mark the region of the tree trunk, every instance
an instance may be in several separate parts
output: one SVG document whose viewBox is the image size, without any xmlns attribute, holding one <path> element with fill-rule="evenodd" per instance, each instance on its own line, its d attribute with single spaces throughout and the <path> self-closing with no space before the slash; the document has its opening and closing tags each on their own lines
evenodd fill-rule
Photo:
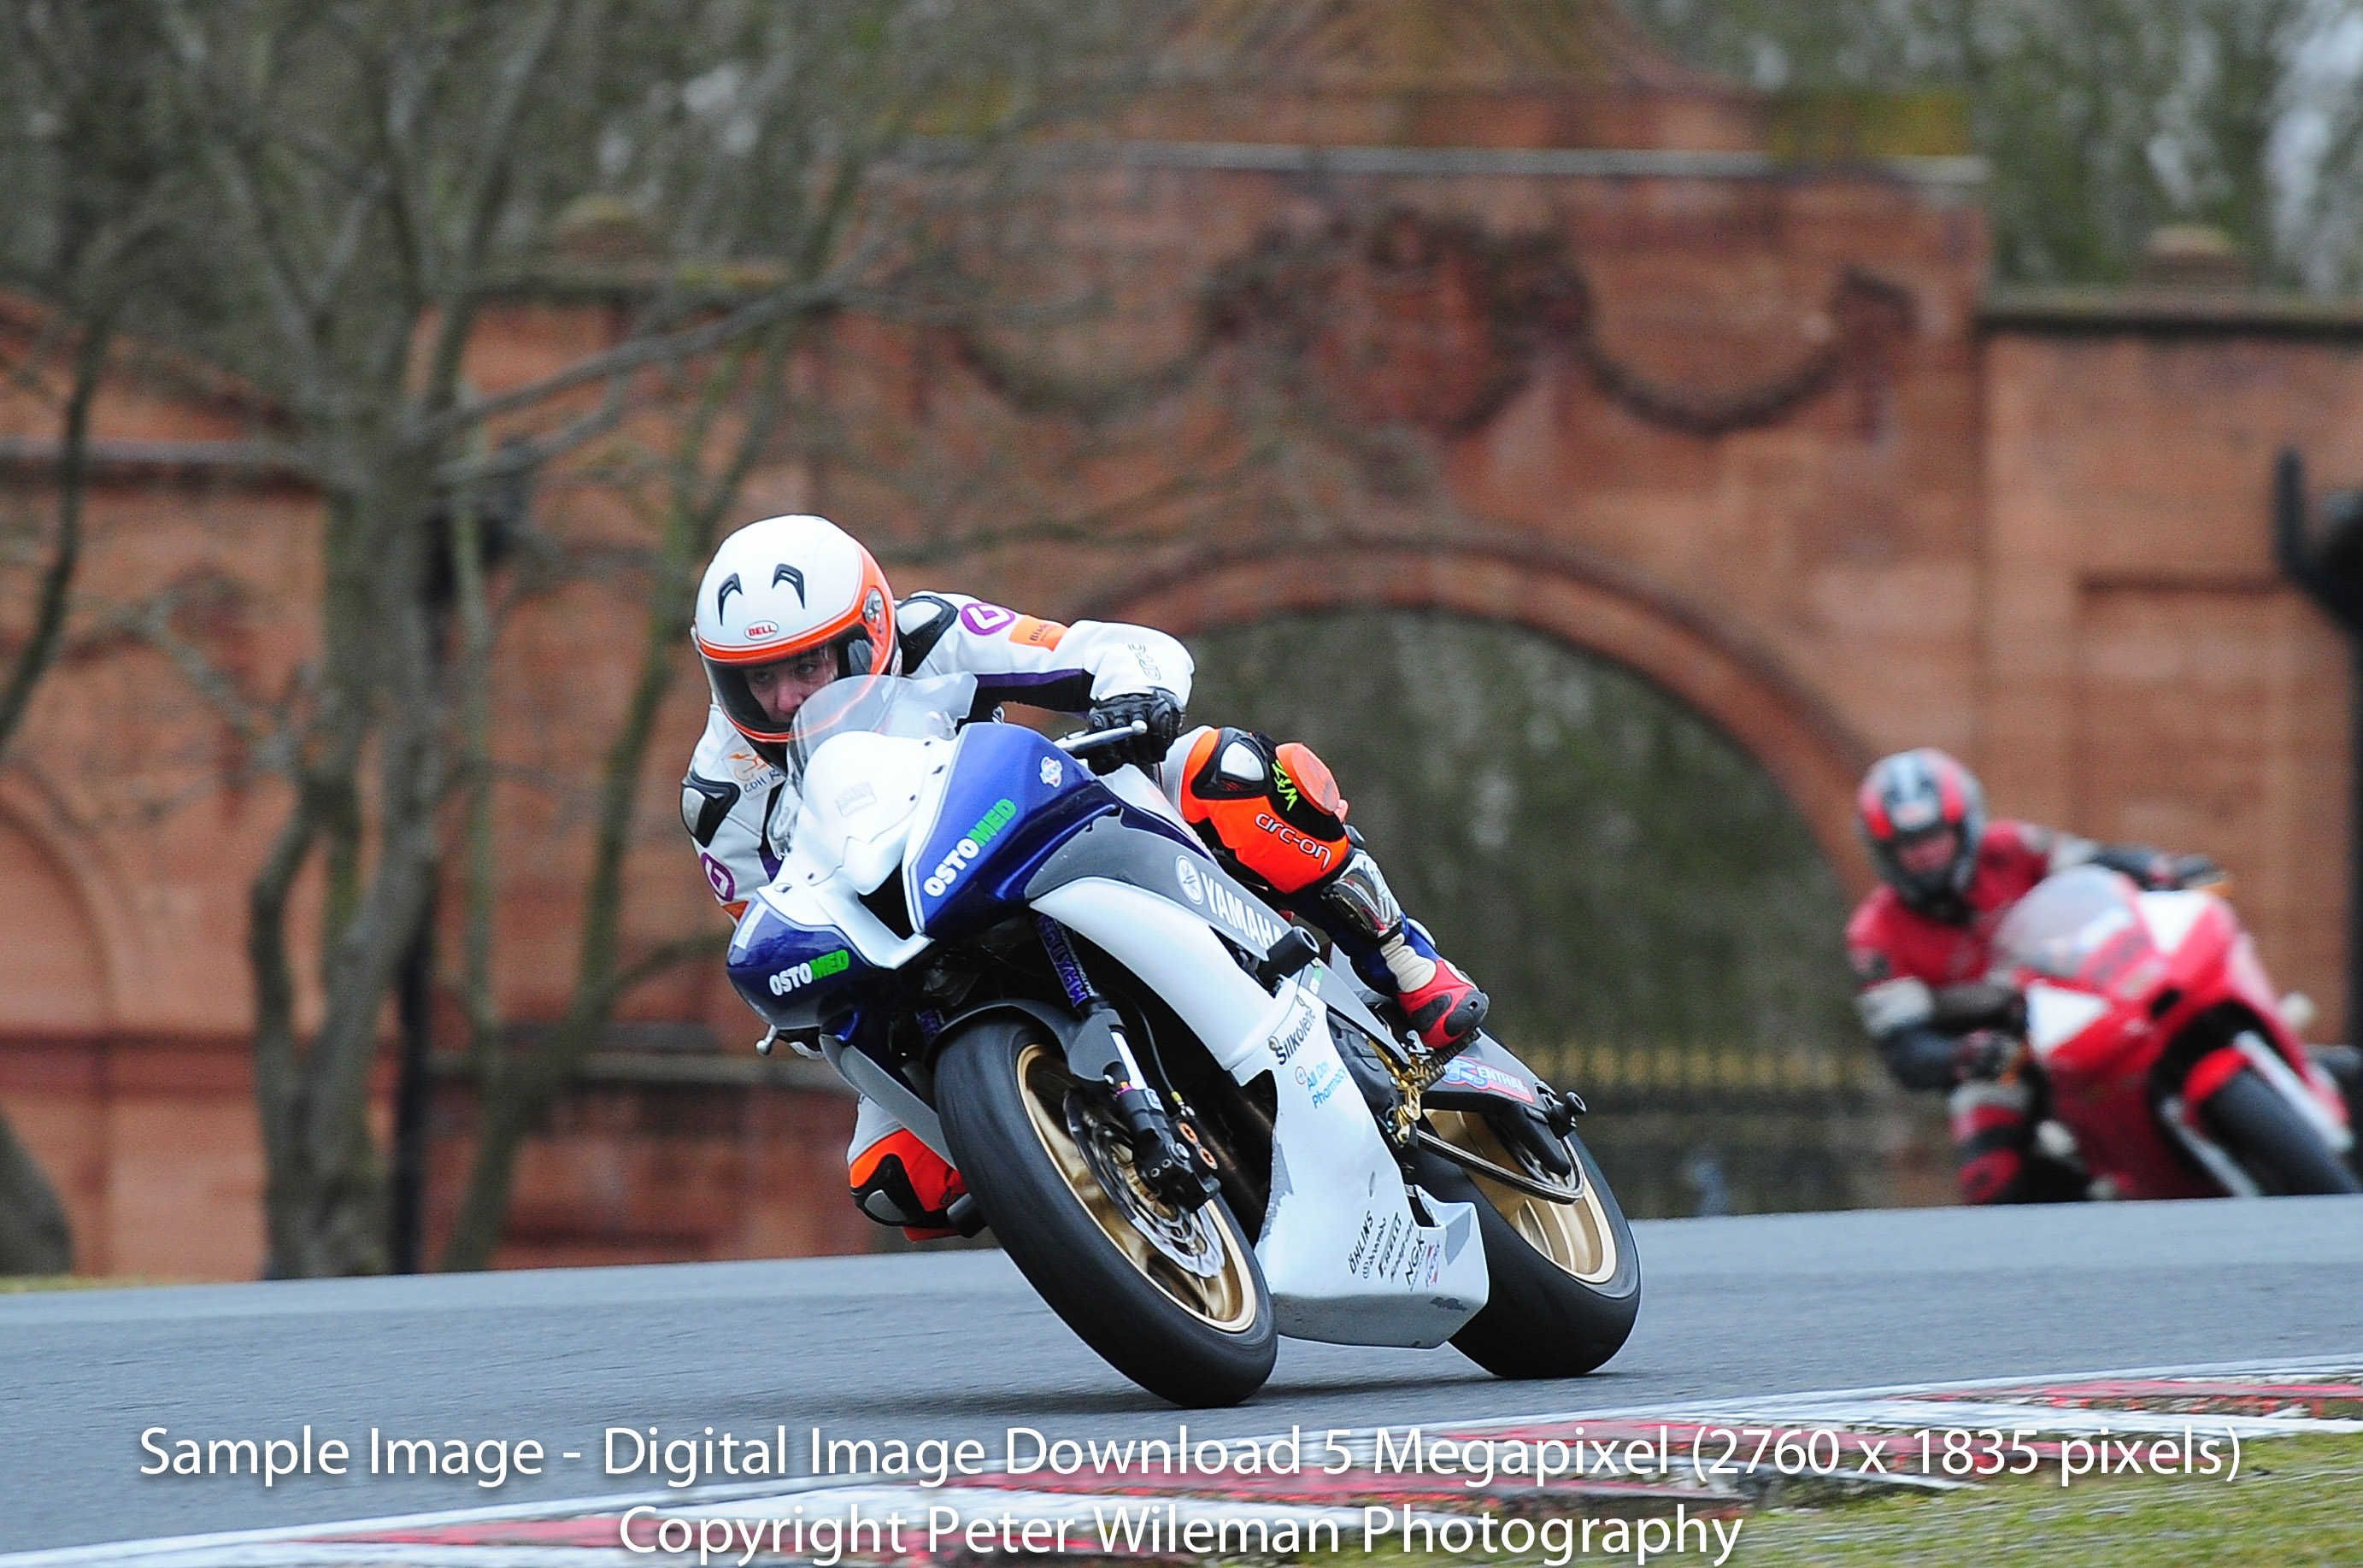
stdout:
<svg viewBox="0 0 2363 1568">
<path fill-rule="evenodd" d="M 43 574 L 33 631 L 0 691 L 0 753 L 5 753 L 29 707 L 33 691 L 53 660 L 62 635 L 72 582 L 79 561 L 90 413 L 102 377 L 111 334 L 102 322 L 85 328 L 76 350 L 73 379 L 67 400 L 57 480 L 59 521 L 50 559 Z M 0 1116 L 0 1274 L 54 1274 L 67 1272 L 72 1264 L 70 1231 L 61 1205 L 41 1168 Z"/>
<path fill-rule="evenodd" d="M 36 1275 L 65 1274 L 72 1268 L 72 1243 L 67 1219 L 57 1197 L 36 1161 L 13 1134 L 4 1119 L 0 1119 L 0 1275 Z"/>
<path fill-rule="evenodd" d="M 272 1275 L 305 1277 L 381 1273 L 387 1267 L 384 1172 L 366 1119 L 385 998 L 422 915 L 435 878 L 448 749 L 433 685 L 432 627 L 419 591 L 425 494 L 416 483 L 388 478 L 370 496 L 330 502 L 328 526 L 323 712 L 289 822 L 250 888 L 250 955 L 257 990 L 256 1086 L 271 1172 L 266 1205 Z M 326 1006 L 320 1026 L 299 1049 L 286 924 L 292 882 L 316 849 L 327 851 L 332 886 L 321 964 Z M 359 809 L 364 746 L 374 746 L 376 788 L 366 814 Z M 427 466 L 413 457 L 381 458 L 379 475 Z M 372 856 L 361 855 L 364 817 Z"/>
<path fill-rule="evenodd" d="M 718 526 L 778 426 L 783 412 L 782 379 L 802 324 L 793 317 L 723 356 L 675 448 L 672 492 L 644 620 L 639 667 L 622 725 L 605 760 L 591 874 L 586 882 L 575 991 L 565 1017 L 531 1055 L 514 1062 L 503 1057 L 484 1019 L 478 1022 L 479 1112 L 477 1144 L 460 1211 L 440 1262 L 445 1271 L 487 1268 L 506 1220 L 517 1154 L 525 1138 L 594 1047 L 619 1000 L 639 981 L 714 944 L 697 937 L 669 944 L 618 973 L 623 871 L 647 751 L 678 655 L 682 610 Z M 751 384 L 728 458 L 710 480 L 700 467 L 714 423 L 751 370 Z M 487 965 L 489 935 L 471 945 L 472 966 Z M 471 889 L 471 900 L 490 900 L 489 879 Z"/>
</svg>

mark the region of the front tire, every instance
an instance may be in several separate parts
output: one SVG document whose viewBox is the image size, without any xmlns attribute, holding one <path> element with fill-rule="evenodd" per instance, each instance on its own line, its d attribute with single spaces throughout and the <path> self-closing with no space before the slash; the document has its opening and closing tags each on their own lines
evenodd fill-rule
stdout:
<svg viewBox="0 0 2363 1568">
<path fill-rule="evenodd" d="M 2363 1190 L 2353 1173 L 2333 1153 L 2312 1124 L 2253 1070 L 2242 1069 L 2204 1101 L 2201 1111 L 2212 1132 L 2234 1160 L 2269 1195 L 2353 1194 Z"/>
<path fill-rule="evenodd" d="M 1633 1331 L 1640 1299 L 1639 1268 L 1629 1224 L 1581 1139 L 1570 1134 L 1564 1142 L 1583 1173 L 1582 1194 L 1572 1203 L 1549 1202 L 1467 1171 L 1430 1151 L 1421 1154 L 1421 1184 L 1440 1198 L 1475 1203 L 1491 1284 L 1488 1304 L 1453 1337 L 1452 1343 L 1486 1371 L 1508 1379 L 1568 1378 L 1590 1373 L 1614 1355 Z M 1497 1165 L 1546 1177 L 1477 1114 L 1437 1110 L 1429 1113 L 1429 1123 L 1440 1138 Z"/>
<path fill-rule="evenodd" d="M 1032 1021 L 990 1016 L 959 1030 L 939 1048 L 934 1077 L 937 1110 L 959 1168 L 1005 1251 L 1053 1310 L 1112 1366 L 1150 1392 L 1183 1407 L 1228 1407 L 1248 1398 L 1269 1379 L 1278 1343 L 1269 1292 L 1241 1227 L 1218 1198 L 1185 1215 L 1151 1196 L 1132 1175 L 1132 1154 L 1104 1089 L 1073 1077 L 1060 1051 Z"/>
</svg>

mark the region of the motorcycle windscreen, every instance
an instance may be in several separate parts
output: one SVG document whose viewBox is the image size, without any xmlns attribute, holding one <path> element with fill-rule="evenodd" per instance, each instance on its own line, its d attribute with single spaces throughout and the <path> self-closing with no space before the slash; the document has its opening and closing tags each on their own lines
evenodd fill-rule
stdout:
<svg viewBox="0 0 2363 1568">
<path fill-rule="evenodd" d="M 2015 905 L 1995 933 L 1994 948 L 1999 966 L 2025 969 L 2102 990 L 2125 966 L 2151 951 L 2152 939 L 2139 914 L 2134 885 L 2122 875 L 2088 865 L 2046 879 Z"/>
<path fill-rule="evenodd" d="M 796 710 L 786 745 L 784 766 L 792 782 L 800 780 L 810 758 L 828 741 L 845 734 L 872 734 L 916 739 L 950 739 L 974 703 L 975 678 L 964 674 L 920 679 L 879 675 L 852 676 L 820 688 Z"/>
</svg>

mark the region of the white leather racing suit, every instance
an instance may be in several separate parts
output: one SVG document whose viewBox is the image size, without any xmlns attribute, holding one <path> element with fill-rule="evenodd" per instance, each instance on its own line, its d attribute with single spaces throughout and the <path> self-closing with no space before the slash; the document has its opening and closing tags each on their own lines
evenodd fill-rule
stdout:
<svg viewBox="0 0 2363 1568">
<path fill-rule="evenodd" d="M 1166 633 L 1126 624 L 1083 621 L 1062 626 L 965 596 L 925 592 L 902 601 L 896 605 L 898 673 L 912 678 L 968 673 L 978 679 L 977 718 L 1006 701 L 1078 713 L 1108 698 L 1162 690 L 1186 706 L 1193 664 L 1182 644 Z M 777 874 L 795 815 L 784 772 L 761 756 L 715 705 L 683 781 L 682 815 L 697 849 L 701 869 L 718 900 L 736 918 L 748 897 Z"/>
<path fill-rule="evenodd" d="M 901 601 L 896 607 L 897 673 L 913 678 L 967 673 L 977 679 L 976 718 L 1006 701 L 1076 713 L 1109 698 L 1163 690 L 1181 706 L 1190 696 L 1193 659 L 1181 643 L 1166 633 L 1126 624 L 1085 621 L 1061 625 L 962 595 L 924 592 Z M 761 756 L 715 704 L 683 782 L 682 816 L 695 845 L 702 872 L 718 900 L 735 919 L 749 896 L 777 874 L 797 812 L 784 771 Z M 863 1098 L 847 1159 L 857 1176 L 877 1162 L 861 1156 L 888 1143 L 903 1129 L 890 1112 Z M 915 1165 L 926 1159 L 904 1135 L 902 1157 Z M 867 1211 L 878 1201 L 857 1190 Z M 888 1211 L 872 1211 L 872 1217 L 892 1223 Z"/>
</svg>

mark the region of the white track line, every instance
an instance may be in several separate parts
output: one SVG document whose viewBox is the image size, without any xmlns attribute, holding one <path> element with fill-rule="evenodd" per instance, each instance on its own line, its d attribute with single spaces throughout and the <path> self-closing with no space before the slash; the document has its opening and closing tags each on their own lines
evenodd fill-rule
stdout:
<svg viewBox="0 0 2363 1568">
<path fill-rule="evenodd" d="M 617 1512 L 646 1505 L 671 1513 L 749 1513 L 769 1502 L 824 1492 L 839 1501 L 871 1494 L 906 1502 L 912 1489 L 874 1486 L 874 1477 L 826 1476 L 589 1496 L 536 1504 L 485 1507 L 0 1554 L 0 1568 L 74 1568 L 96 1562 L 135 1568 L 309 1568 L 341 1563 L 431 1562 L 438 1568 L 610 1568 L 620 1560 L 618 1548 L 437 1545 L 427 1543 L 326 1541 L 322 1537 L 434 1529 L 478 1523 L 523 1522 Z M 1964 1392 L 1993 1393 L 2120 1381 L 2185 1381 L 2201 1393 L 2208 1383 L 2363 1379 L 2363 1353 L 2351 1356 L 2254 1363 L 2202 1363 L 1944 1381 L 1753 1397 L 1726 1397 L 1416 1424 L 1457 1433 L 1611 1420 L 1742 1419 L 1749 1417 L 1883 1427 L 1962 1427 L 2033 1416 L 2052 1431 L 2134 1430 L 2157 1419 L 2162 1430 L 2199 1424 L 2198 1418 L 2169 1413 L 1913 1397 Z M 2363 1420 L 2208 1415 L 2210 1429 L 2231 1423 L 2254 1436 L 2363 1431 Z M 1241 1508 L 1275 1521 L 1286 1515 L 1326 1517 L 1350 1511 L 1309 1505 L 1162 1497 L 1198 1518 L 1237 1517 Z M 1045 1507 L 1107 1506 L 1108 1494 L 1033 1493 L 993 1487 L 990 1496 Z M 1357 1450 L 1373 1429 L 1356 1429 Z M 963 1488 L 958 1495 L 973 1498 L 982 1488 Z"/>
</svg>

